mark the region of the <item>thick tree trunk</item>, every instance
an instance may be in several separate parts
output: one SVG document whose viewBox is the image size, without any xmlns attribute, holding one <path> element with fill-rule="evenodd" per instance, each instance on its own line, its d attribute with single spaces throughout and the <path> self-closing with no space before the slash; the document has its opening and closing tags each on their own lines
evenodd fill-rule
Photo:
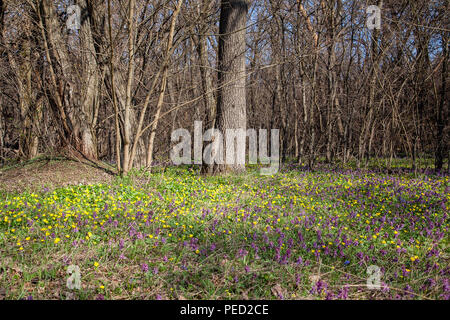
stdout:
<svg viewBox="0 0 450 320">
<path fill-rule="evenodd" d="M 80 131 L 79 135 L 81 138 L 80 148 L 82 153 L 90 159 L 98 159 L 97 148 L 97 142 L 94 128 L 97 120 L 96 117 L 98 106 L 97 102 L 99 94 L 101 76 L 96 57 L 96 48 L 94 44 L 94 37 L 92 33 L 92 21 L 93 17 L 92 8 L 88 4 L 86 0 L 80 0 L 79 3 L 81 10 L 89 13 L 89 19 L 81 23 L 80 36 L 80 44 L 83 49 L 82 53 L 83 57 L 83 78 L 81 95 L 82 95 L 81 105 L 80 126 Z"/>
<path fill-rule="evenodd" d="M 75 67 L 69 56 L 68 46 L 63 37 L 53 1 L 49 0 L 41 1 L 42 8 L 41 23 L 40 25 L 44 39 L 44 43 L 52 80 L 51 97 L 55 104 L 62 123 L 64 136 L 63 140 L 88 159 L 94 160 L 98 159 L 96 142 L 94 130 L 95 124 L 95 112 L 99 81 L 99 71 L 95 57 L 96 53 L 91 30 L 90 13 L 87 19 L 81 19 L 80 41 L 84 49 L 82 53 L 82 72 L 81 77 L 82 81 L 81 88 L 77 88 L 77 80 Z M 84 12 L 89 12 L 86 0 L 80 0 L 78 4 Z"/>
<path fill-rule="evenodd" d="M 246 44 L 245 40 L 246 32 L 245 28 L 246 24 L 248 8 L 248 2 L 245 0 L 221 0 L 221 10 L 219 32 L 218 83 L 219 85 L 216 122 L 220 131 L 225 136 L 227 129 L 242 129 L 246 132 L 246 73 L 245 60 Z M 239 163 L 235 160 L 234 164 L 214 164 L 214 173 L 238 172 L 245 171 L 245 164 Z M 237 155 L 237 142 L 233 148 Z M 224 150 L 227 150 L 227 144 L 224 140 Z"/>
</svg>

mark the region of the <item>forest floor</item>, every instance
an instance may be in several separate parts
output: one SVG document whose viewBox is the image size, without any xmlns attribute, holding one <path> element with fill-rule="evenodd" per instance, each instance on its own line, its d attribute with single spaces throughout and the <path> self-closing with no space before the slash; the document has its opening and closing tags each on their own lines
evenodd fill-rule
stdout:
<svg viewBox="0 0 450 320">
<path fill-rule="evenodd" d="M 79 161 L 40 158 L 35 160 L 11 166 L 0 170 L 0 192 L 12 193 L 16 192 L 52 190 L 58 187 L 63 187 L 69 185 L 73 185 L 99 183 L 110 183 L 113 176 L 105 170 Z"/>
<path fill-rule="evenodd" d="M 381 170 L 333 169 L 322 166 L 313 171 L 291 166 L 272 176 L 261 176 L 256 168 L 249 168 L 246 174 L 208 177 L 199 175 L 196 169 L 186 167 L 159 169 L 154 173 L 136 172 L 125 178 L 115 177 L 102 170 L 76 162 L 60 161 L 37 161 L 23 165 L 0 170 L 0 299 L 332 299 L 450 299 L 449 176 L 425 171 L 414 174 L 406 170 L 395 169 L 387 173 Z M 78 266 L 81 285 L 80 289 L 69 289 L 67 283 L 78 277 L 69 266 Z M 369 289 L 366 283 L 376 284 L 379 267 L 379 289 Z"/>
</svg>

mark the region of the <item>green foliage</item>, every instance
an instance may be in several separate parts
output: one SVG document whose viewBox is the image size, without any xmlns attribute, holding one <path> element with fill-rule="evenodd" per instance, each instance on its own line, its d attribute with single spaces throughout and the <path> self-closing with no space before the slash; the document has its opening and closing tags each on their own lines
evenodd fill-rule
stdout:
<svg viewBox="0 0 450 320">
<path fill-rule="evenodd" d="M 193 167 L 161 169 L 150 175 L 143 171 L 134 171 L 126 177 L 117 177 L 111 185 L 101 184 L 68 186 L 51 191 L 27 192 L 17 195 L 1 194 L 0 202 L 0 288 L 6 288 L 6 299 L 20 299 L 31 295 L 35 298 L 63 299 L 67 298 L 92 299 L 101 294 L 109 299 L 140 299 L 144 298 L 239 299 L 353 298 L 357 299 L 426 298 L 441 299 L 449 296 L 445 284 L 449 254 L 448 176 L 391 174 L 323 169 L 314 172 L 295 170 L 282 172 L 272 177 L 260 176 L 256 168 L 249 169 L 248 174 L 204 177 Z M 382 268 L 383 291 L 366 289 L 367 268 L 371 264 Z M 67 267 L 71 264 L 80 266 L 82 285 L 81 290 L 70 290 L 66 287 Z"/>
</svg>

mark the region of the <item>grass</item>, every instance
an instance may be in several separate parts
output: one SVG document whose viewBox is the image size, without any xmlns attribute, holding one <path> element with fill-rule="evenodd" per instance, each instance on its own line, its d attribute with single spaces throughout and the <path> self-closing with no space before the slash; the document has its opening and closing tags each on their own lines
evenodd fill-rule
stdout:
<svg viewBox="0 0 450 320">
<path fill-rule="evenodd" d="M 14 193 L 3 192 L 0 197 L 0 299 L 235 299 L 450 299 L 449 272 L 449 177 L 400 171 L 387 174 L 368 170 L 319 168 L 313 172 L 296 168 L 286 169 L 274 176 L 261 176 L 255 168 L 250 168 L 245 174 L 216 177 L 201 177 L 194 168 L 181 167 L 158 170 L 151 175 L 141 172 L 134 172 L 126 178 L 117 178 L 110 184 L 76 185 Z M 367 289 L 367 269 L 371 264 L 381 269 L 381 290 Z M 69 265 L 78 265 L 81 275 L 81 289 L 67 289 L 68 270 Z"/>
</svg>

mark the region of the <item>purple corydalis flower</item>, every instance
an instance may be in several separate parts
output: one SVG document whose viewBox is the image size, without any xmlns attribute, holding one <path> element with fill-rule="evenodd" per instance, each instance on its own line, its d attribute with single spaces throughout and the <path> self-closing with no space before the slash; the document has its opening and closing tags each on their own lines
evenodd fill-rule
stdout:
<svg viewBox="0 0 450 320">
<path fill-rule="evenodd" d="M 64 256 L 63 258 L 63 262 L 65 265 L 69 265 L 71 260 L 69 257 Z"/>
<path fill-rule="evenodd" d="M 346 286 L 344 286 L 340 291 L 339 289 L 338 298 L 339 299 L 344 299 L 342 300 L 348 299 L 348 294 L 349 288 Z"/>
<path fill-rule="evenodd" d="M 301 276 L 302 275 L 298 274 L 296 276 L 296 285 L 299 286 L 301 280 Z"/>
<path fill-rule="evenodd" d="M 327 291 L 326 298 L 326 300 L 333 300 L 334 298 L 334 294 L 331 292 Z"/>
<path fill-rule="evenodd" d="M 243 257 L 247 255 L 248 254 L 248 250 L 247 252 L 246 250 L 241 248 L 242 249 L 239 249 L 238 255 L 239 257 Z"/>
</svg>

